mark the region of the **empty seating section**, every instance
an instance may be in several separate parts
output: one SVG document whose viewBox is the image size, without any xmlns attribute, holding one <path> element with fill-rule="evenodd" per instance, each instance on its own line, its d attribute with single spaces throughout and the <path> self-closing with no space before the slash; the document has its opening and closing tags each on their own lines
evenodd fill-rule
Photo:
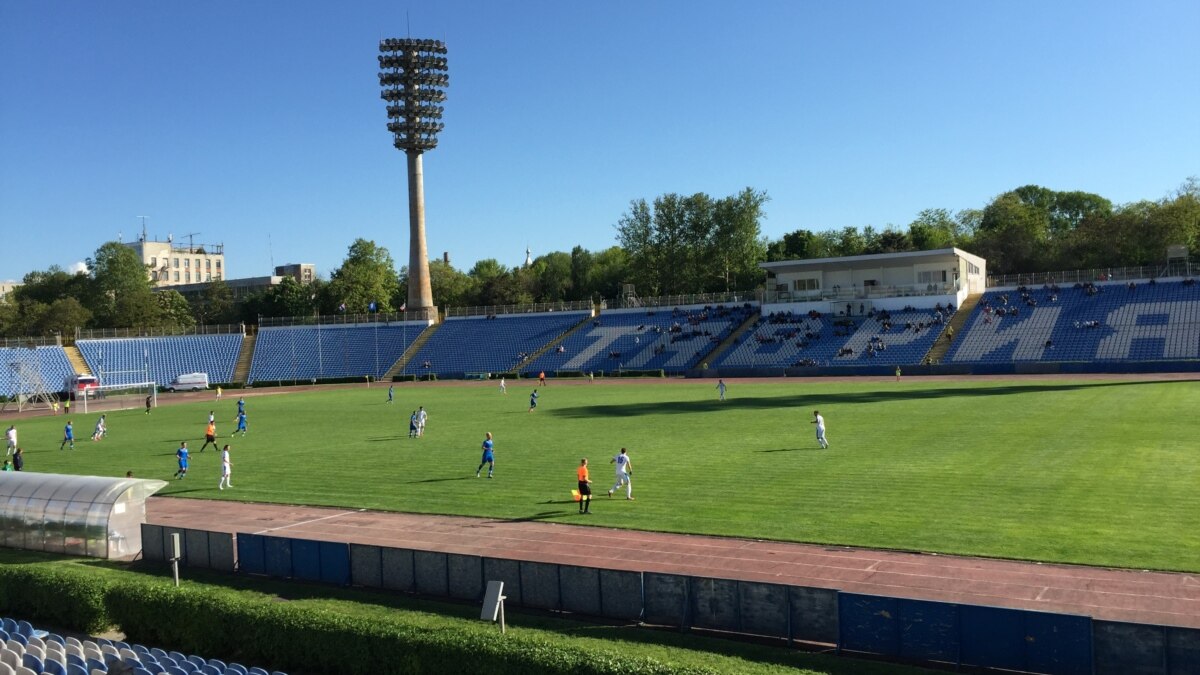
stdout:
<svg viewBox="0 0 1200 675">
<path fill-rule="evenodd" d="M 96 675 L 100 673 L 188 675 L 287 675 L 281 672 L 203 657 L 102 638 L 81 639 L 62 636 L 33 628 L 28 622 L 3 617 L 0 621 L 0 673 L 27 673 L 55 675 Z"/>
<path fill-rule="evenodd" d="M 873 311 L 866 317 L 834 317 L 817 313 L 805 314 L 779 313 L 761 317 L 753 329 L 745 333 L 718 358 L 716 367 L 769 367 L 773 368 L 850 365 L 899 365 L 919 363 L 941 333 L 952 314 L 949 310 L 908 308 L 898 311 Z"/>
<path fill-rule="evenodd" d="M 408 362 L 408 372 L 437 374 L 501 372 L 511 371 L 532 354 L 574 327 L 589 316 L 589 312 L 550 312 L 552 313 L 498 315 L 487 317 L 448 318 Z"/>
<path fill-rule="evenodd" d="M 284 327 L 260 329 L 255 346 L 248 383 L 259 381 L 287 381 L 368 376 L 381 377 L 428 326 L 419 322 L 390 324 L 358 324 L 311 327 Z"/>
<path fill-rule="evenodd" d="M 77 346 L 91 369 L 105 385 L 138 383 L 149 379 L 164 387 L 181 374 L 199 372 L 207 373 L 212 384 L 230 382 L 243 339 L 240 333 L 232 334 L 86 340 L 78 340 Z"/>
<path fill-rule="evenodd" d="M 36 380 L 40 379 L 44 392 L 58 392 L 64 389 L 67 378 L 75 374 L 74 370 L 62 348 L 58 346 L 43 346 L 31 348 L 0 348 L 0 395 L 10 397 L 18 393 L 35 393 L 30 386 L 37 387 Z"/>
<path fill-rule="evenodd" d="M 1061 289 L 1054 287 L 1005 289 L 986 292 L 945 359 L 949 362 L 966 363 L 1000 363 L 1016 361 L 1142 361 L 1200 359 L 1200 286 L 1190 282 L 1171 280 L 1152 283 L 1115 283 L 1078 285 Z"/>
<path fill-rule="evenodd" d="M 617 370 L 662 370 L 673 373 L 680 373 L 696 366 L 701 359 L 758 309 L 751 306 L 689 306 L 674 309 L 662 308 L 606 311 L 563 341 L 560 348 L 551 349 L 526 367 L 525 371 L 530 373 L 564 371 L 603 372 Z"/>
</svg>

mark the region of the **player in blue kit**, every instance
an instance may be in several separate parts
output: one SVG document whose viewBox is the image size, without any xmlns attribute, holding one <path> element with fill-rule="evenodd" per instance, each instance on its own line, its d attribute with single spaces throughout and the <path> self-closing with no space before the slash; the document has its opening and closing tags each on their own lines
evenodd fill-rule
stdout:
<svg viewBox="0 0 1200 675">
<path fill-rule="evenodd" d="M 243 438 L 247 432 L 247 417 L 244 411 L 239 413 L 236 419 L 237 425 L 234 434 L 241 430 Z"/>
<path fill-rule="evenodd" d="M 60 445 L 60 450 L 69 444 L 70 449 L 74 449 L 73 424 L 69 419 L 64 428 L 64 437 L 62 442 Z"/>
<path fill-rule="evenodd" d="M 245 403 L 244 398 L 238 398 L 237 405 L 238 413 L 241 414 L 245 412 Z"/>
<path fill-rule="evenodd" d="M 493 477 L 494 466 L 493 439 L 491 432 L 487 432 L 485 441 L 482 444 L 483 451 L 481 463 L 477 470 L 476 477 L 479 478 L 484 464 L 488 465 L 489 470 L 488 477 L 489 479 Z"/>
<path fill-rule="evenodd" d="M 173 476 L 178 479 L 182 479 L 186 474 L 188 470 L 188 461 L 189 451 L 186 444 L 186 441 L 182 441 L 175 454 L 178 462 L 178 470 Z"/>
</svg>

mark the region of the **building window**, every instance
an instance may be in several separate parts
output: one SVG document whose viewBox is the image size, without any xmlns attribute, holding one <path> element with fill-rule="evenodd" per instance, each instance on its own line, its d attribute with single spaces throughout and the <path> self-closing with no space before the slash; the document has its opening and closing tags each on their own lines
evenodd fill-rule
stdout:
<svg viewBox="0 0 1200 675">
<path fill-rule="evenodd" d="M 179 258 L 174 258 L 173 261 L 173 267 L 177 269 L 180 267 L 180 263 Z M 175 276 L 178 277 L 178 275 Z M 178 280 L 177 277 L 176 280 Z"/>
<path fill-rule="evenodd" d="M 174 280 L 175 282 L 179 282 L 180 278 L 180 273 L 176 270 L 174 273 Z"/>
<path fill-rule="evenodd" d="M 157 272 L 153 271 L 151 271 L 150 275 L 151 281 L 157 281 L 158 277 Z"/>
<path fill-rule="evenodd" d="M 216 265 L 216 269 L 220 270 L 222 266 L 221 262 L 222 261 L 218 259 L 216 262 L 215 267 Z"/>
<path fill-rule="evenodd" d="M 195 267 L 198 269 L 200 269 L 201 265 L 201 263 L 200 259 L 196 259 L 196 263 Z"/>
<path fill-rule="evenodd" d="M 184 259 L 183 261 L 183 265 L 185 269 L 191 268 L 190 267 L 190 259 Z"/>
<path fill-rule="evenodd" d="M 944 283 L 947 277 L 945 269 L 938 271 L 926 271 L 918 272 L 918 283 L 926 284 L 937 283 Z"/>
<path fill-rule="evenodd" d="M 190 271 L 184 273 L 184 281 L 190 283 L 191 279 L 190 278 Z"/>
<path fill-rule="evenodd" d="M 814 278 L 810 278 L 808 279 L 799 279 L 793 280 L 793 290 L 800 291 L 808 291 L 819 290 L 819 280 Z"/>
<path fill-rule="evenodd" d="M 969 262 L 968 263 L 968 273 L 974 275 L 978 275 L 980 272 L 979 268 L 975 265 Z"/>
<path fill-rule="evenodd" d="M 213 262 L 209 259 L 205 259 L 205 268 L 206 270 L 211 269 L 211 262 Z"/>
<path fill-rule="evenodd" d="M 206 273 L 205 276 L 205 281 L 207 282 L 211 282 L 212 278 L 210 273 Z"/>
</svg>

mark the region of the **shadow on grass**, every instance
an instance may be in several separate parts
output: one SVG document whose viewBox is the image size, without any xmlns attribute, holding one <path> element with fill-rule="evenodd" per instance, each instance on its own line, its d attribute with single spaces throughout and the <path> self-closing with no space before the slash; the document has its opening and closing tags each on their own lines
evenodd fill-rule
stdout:
<svg viewBox="0 0 1200 675">
<path fill-rule="evenodd" d="M 717 409 L 736 410 L 810 409 L 825 406 L 948 398 L 967 398 L 1062 392 L 1100 388 L 1144 385 L 1149 384 L 1174 384 L 1195 385 L 1187 382 L 1165 382 L 1115 381 L 1048 384 L 1001 385 L 977 387 L 943 387 L 915 390 L 886 388 L 875 391 L 824 393 L 806 393 L 728 400 L 718 406 L 709 400 L 642 402 L 635 403 L 580 406 L 549 410 L 546 414 L 575 419 L 585 419 L 670 414 L 689 414 Z"/>
<path fill-rule="evenodd" d="M 413 484 L 428 483 L 432 483 L 452 481 L 466 480 L 470 478 L 470 476 L 458 476 L 456 477 L 434 478 L 412 481 L 407 481 L 407 483 Z"/>
<path fill-rule="evenodd" d="M 377 437 L 368 438 L 365 440 L 372 442 L 381 442 L 399 440 L 406 438 L 405 436 L 400 436 L 393 436 Z"/>
<path fill-rule="evenodd" d="M 808 451 L 810 452 L 819 450 L 818 446 L 811 448 L 789 448 L 767 449 L 753 451 L 759 453 L 766 453 L 789 452 L 799 452 Z"/>
</svg>

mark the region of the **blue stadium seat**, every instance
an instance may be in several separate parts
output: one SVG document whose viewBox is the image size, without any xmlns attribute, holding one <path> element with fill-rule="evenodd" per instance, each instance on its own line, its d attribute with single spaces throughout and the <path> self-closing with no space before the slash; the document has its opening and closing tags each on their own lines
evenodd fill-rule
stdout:
<svg viewBox="0 0 1200 675">
<path fill-rule="evenodd" d="M 662 307 L 604 311 L 561 341 L 562 350 L 551 349 L 521 370 L 526 373 L 565 371 L 606 372 L 618 370 L 663 370 L 670 373 L 681 373 L 697 366 L 699 361 L 748 318 L 760 310 L 749 305 L 727 306 L 694 306 Z"/>
<path fill-rule="evenodd" d="M 331 325 L 316 327 L 261 328 L 256 342 L 248 381 L 306 381 L 313 379 L 373 376 L 381 377 L 422 333 L 428 327 L 420 321 L 388 324 Z"/>
<path fill-rule="evenodd" d="M 981 363 L 1103 361 L 1144 361 L 1193 359 L 1200 355 L 1200 286 L 1184 284 L 1177 279 L 1153 283 L 1136 283 L 1131 289 L 1126 282 L 1060 288 L 994 289 L 985 294 L 945 358 L 948 363 Z"/>
<path fill-rule="evenodd" d="M 181 374 L 196 372 L 208 373 L 211 383 L 231 382 L 243 339 L 242 334 L 223 334 L 89 340 L 79 340 L 76 344 L 92 372 L 101 378 L 101 384 L 126 384 L 151 380 L 162 386 L 168 384 Z"/>
<path fill-rule="evenodd" d="M 431 374 L 442 376 L 470 373 L 508 372 L 516 369 L 523 360 L 522 355 L 530 355 L 581 323 L 591 315 L 587 312 L 571 311 L 523 314 L 450 318 L 443 322 L 408 362 L 407 371 L 418 375 Z"/>
</svg>

